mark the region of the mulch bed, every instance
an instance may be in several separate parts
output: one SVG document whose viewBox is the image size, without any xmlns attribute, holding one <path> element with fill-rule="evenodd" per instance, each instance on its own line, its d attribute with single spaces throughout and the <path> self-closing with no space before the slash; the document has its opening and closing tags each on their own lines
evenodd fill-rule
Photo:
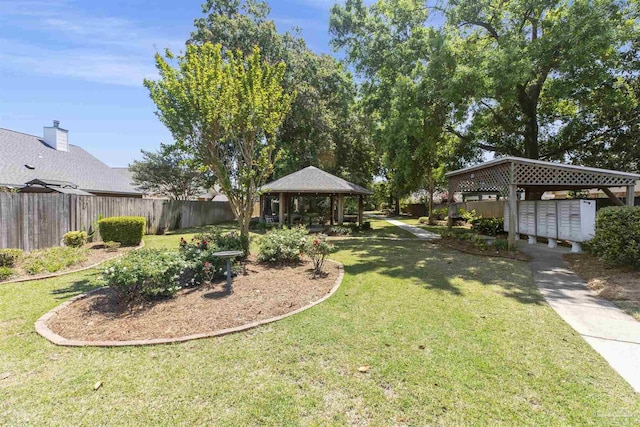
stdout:
<svg viewBox="0 0 640 427">
<path fill-rule="evenodd" d="M 127 340 L 182 337 L 195 334 L 212 332 L 286 314 L 316 301 L 330 292 L 339 274 L 339 266 L 331 261 L 325 264 L 326 274 L 315 279 L 311 278 L 312 265 L 309 260 L 293 266 L 274 266 L 261 264 L 251 257 L 246 263 L 244 272 L 233 278 L 232 294 L 227 291 L 225 281 L 221 280 L 209 286 L 181 289 L 175 298 L 142 303 L 131 306 L 120 304 L 115 295 L 110 289 L 104 289 L 73 303 L 58 312 L 48 325 L 53 332 L 68 339 L 92 341 L 123 341 Z"/>
<path fill-rule="evenodd" d="M 7 282 L 10 282 L 26 280 L 33 280 L 54 275 L 61 275 L 65 273 L 70 272 L 101 263 L 120 256 L 129 251 L 138 248 L 136 247 L 124 247 L 118 248 L 116 252 L 107 252 L 104 248 L 104 244 L 100 242 L 84 244 L 83 248 L 87 249 L 87 259 L 68 267 L 64 267 L 54 272 L 44 272 L 33 275 L 26 272 L 20 268 L 20 263 L 14 270 L 15 274 L 4 281 L 0 280 L 0 284 Z"/>
<path fill-rule="evenodd" d="M 476 255 L 494 257 L 499 257 L 524 261 L 530 261 L 530 256 L 518 251 L 512 252 L 506 251 L 498 251 L 490 245 L 485 251 L 477 247 L 470 241 L 462 241 L 458 239 L 445 237 L 433 243 L 444 245 L 443 246 L 469 254 Z"/>
<path fill-rule="evenodd" d="M 640 320 L 640 271 L 624 267 L 608 267 L 597 257 L 588 253 L 581 253 L 579 254 L 572 253 L 564 255 L 564 260 L 568 262 L 570 268 L 587 282 L 588 287 L 602 298 L 610 300 L 638 320 Z"/>
</svg>

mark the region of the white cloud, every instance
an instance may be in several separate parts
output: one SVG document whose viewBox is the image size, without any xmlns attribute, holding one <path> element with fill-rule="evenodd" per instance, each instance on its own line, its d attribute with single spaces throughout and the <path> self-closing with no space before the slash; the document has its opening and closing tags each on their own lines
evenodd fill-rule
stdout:
<svg viewBox="0 0 640 427">
<path fill-rule="evenodd" d="M 13 27 L 12 36 L 0 40 L 0 57 L 4 66 L 41 74 L 62 76 L 115 85 L 140 86 L 144 77 L 156 77 L 153 54 L 168 47 L 175 51 L 180 50 L 184 41 L 165 38 L 160 30 L 143 26 L 130 20 L 109 16 L 90 16 L 77 9 L 71 2 L 63 0 L 45 1 L 0 1 L 0 27 Z M 30 34 L 34 29 L 45 36 L 48 43 L 44 44 Z"/>
</svg>

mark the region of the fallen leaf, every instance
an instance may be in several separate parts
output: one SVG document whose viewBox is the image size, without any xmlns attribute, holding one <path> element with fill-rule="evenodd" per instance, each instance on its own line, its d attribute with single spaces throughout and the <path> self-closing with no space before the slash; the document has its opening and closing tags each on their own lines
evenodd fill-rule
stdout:
<svg viewBox="0 0 640 427">
<path fill-rule="evenodd" d="M 8 378 L 12 375 L 11 374 L 10 372 L 7 372 L 0 374 L 0 380 L 3 380 Z"/>
<path fill-rule="evenodd" d="M 94 384 L 94 390 L 99 390 L 97 389 L 101 388 L 103 383 L 100 381 L 99 381 Z"/>
<path fill-rule="evenodd" d="M 366 373 L 370 368 L 370 366 L 368 365 L 363 365 L 365 366 L 360 366 L 358 369 L 359 372 Z"/>
</svg>

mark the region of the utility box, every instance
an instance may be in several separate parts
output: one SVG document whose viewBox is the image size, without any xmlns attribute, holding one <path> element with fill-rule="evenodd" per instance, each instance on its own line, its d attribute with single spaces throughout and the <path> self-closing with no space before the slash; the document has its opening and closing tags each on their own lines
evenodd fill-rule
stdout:
<svg viewBox="0 0 640 427">
<path fill-rule="evenodd" d="M 596 200 L 559 200 L 557 203 L 558 229 L 558 239 L 574 242 L 584 242 L 593 238 L 595 234 Z"/>
<path fill-rule="evenodd" d="M 558 239 L 557 201 L 536 201 L 537 215 L 536 214 L 537 221 L 537 228 L 538 236 L 550 239 Z"/>
</svg>

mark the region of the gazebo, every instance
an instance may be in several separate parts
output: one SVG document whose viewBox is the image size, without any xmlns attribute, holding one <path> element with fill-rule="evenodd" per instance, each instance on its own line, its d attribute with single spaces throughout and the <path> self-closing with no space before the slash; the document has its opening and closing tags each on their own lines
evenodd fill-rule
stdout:
<svg viewBox="0 0 640 427">
<path fill-rule="evenodd" d="M 611 191 L 611 187 L 626 187 L 626 205 L 634 206 L 634 189 L 636 181 L 640 179 L 640 175 L 631 173 L 563 164 L 516 157 L 502 157 L 474 166 L 446 173 L 449 183 L 449 205 L 455 192 L 498 193 L 507 199 L 509 210 L 508 226 L 509 240 L 509 246 L 514 248 L 516 239 L 517 207 L 517 194 L 519 190 L 541 193 L 545 191 L 591 189 L 600 189 L 617 205 L 621 206 L 625 204 Z M 452 224 L 451 209 L 449 209 L 449 226 Z"/>
<path fill-rule="evenodd" d="M 285 209 L 291 197 L 304 196 L 321 196 L 330 197 L 331 225 L 334 221 L 333 214 L 337 195 L 337 224 L 344 224 L 344 196 L 357 196 L 359 200 L 358 221 L 362 225 L 364 208 L 364 196 L 373 194 L 370 190 L 347 181 L 315 167 L 309 166 L 265 185 L 260 188 L 260 220 L 264 222 L 265 202 L 265 196 L 277 196 L 279 200 L 279 224 L 284 226 Z"/>
</svg>

